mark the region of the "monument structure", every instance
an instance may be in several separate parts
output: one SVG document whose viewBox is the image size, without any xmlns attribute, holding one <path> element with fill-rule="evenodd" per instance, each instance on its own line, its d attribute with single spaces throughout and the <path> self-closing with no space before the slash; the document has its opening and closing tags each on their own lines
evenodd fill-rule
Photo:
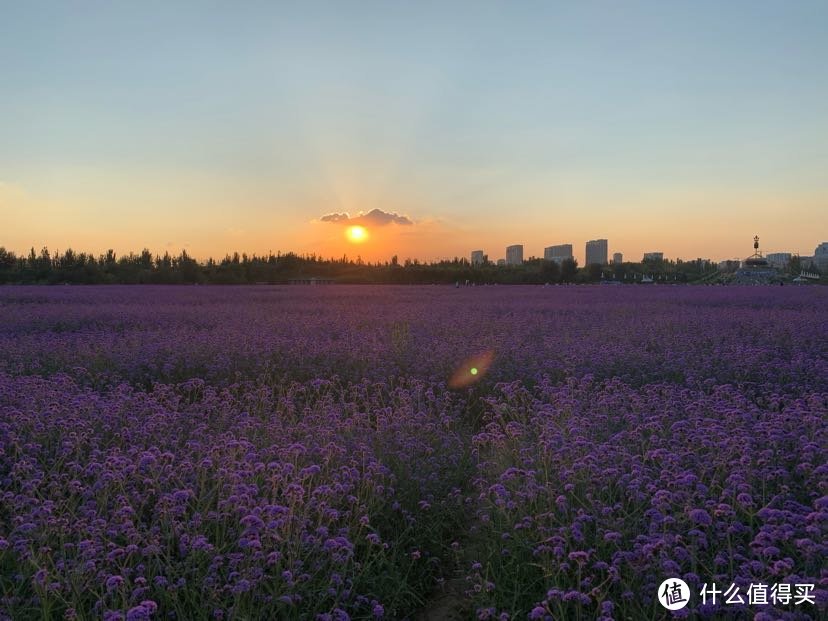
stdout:
<svg viewBox="0 0 828 621">
<path fill-rule="evenodd" d="M 732 284 L 751 284 L 755 285 L 766 284 L 773 284 L 781 280 L 781 273 L 764 257 L 759 249 L 759 236 L 754 236 L 754 254 L 742 260 L 741 265 L 734 275 Z"/>
</svg>

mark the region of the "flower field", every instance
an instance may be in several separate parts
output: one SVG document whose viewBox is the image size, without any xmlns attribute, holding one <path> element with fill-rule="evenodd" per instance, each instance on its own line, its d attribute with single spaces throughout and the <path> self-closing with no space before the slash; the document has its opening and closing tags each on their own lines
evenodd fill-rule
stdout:
<svg viewBox="0 0 828 621">
<path fill-rule="evenodd" d="M 828 617 L 828 290 L 817 287 L 440 287 L 436 286 L 202 287 L 0 287 L 0 619 L 429 619 L 436 599 L 450 595 L 460 619 L 623 619 L 680 618 L 808 619 Z M 656 589 L 667 578 L 683 578 L 693 595 L 686 607 L 671 613 L 660 605 Z M 711 584 L 739 587 L 743 602 L 702 601 L 699 591 Z M 805 602 L 769 589 L 782 585 L 812 584 Z M 767 603 L 750 602 L 745 594 L 756 584 L 768 586 Z"/>
</svg>

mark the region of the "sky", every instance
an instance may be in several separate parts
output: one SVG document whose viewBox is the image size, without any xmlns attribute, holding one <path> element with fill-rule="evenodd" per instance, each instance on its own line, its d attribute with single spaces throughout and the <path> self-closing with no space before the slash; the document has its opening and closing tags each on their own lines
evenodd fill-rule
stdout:
<svg viewBox="0 0 828 621">
<path fill-rule="evenodd" d="M 503 258 L 507 244 L 524 243 L 525 256 L 542 256 L 544 246 L 571 242 L 582 264 L 586 239 L 608 238 L 610 250 L 636 261 L 644 251 L 663 251 L 667 257 L 724 259 L 751 255 L 756 233 L 765 252 L 789 251 L 807 255 L 828 236 L 828 1 L 632 2 L 366 2 L 47 2 L 0 2 L 0 246 L 19 252 L 48 245 L 51 250 L 187 252 L 198 259 L 238 252 L 293 252 L 371 260 L 452 258 L 482 248 L 492 259 Z M 369 236 L 359 244 L 347 240 L 346 226 L 362 223 Z"/>
</svg>

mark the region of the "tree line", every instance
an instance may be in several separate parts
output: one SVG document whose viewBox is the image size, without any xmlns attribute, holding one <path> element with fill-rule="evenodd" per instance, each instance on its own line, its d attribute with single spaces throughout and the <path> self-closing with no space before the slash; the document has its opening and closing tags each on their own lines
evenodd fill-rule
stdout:
<svg viewBox="0 0 828 621">
<path fill-rule="evenodd" d="M 177 256 L 152 254 L 148 249 L 118 256 L 112 249 L 100 255 L 69 250 L 53 253 L 44 247 L 38 254 L 33 247 L 28 255 L 18 255 L 0 246 L 0 283 L 14 284 L 278 284 L 313 278 L 343 283 L 432 284 L 534 284 L 581 283 L 605 281 L 633 283 L 645 275 L 669 282 L 692 282 L 710 275 L 717 268 L 708 261 L 669 261 L 579 266 L 575 259 L 566 259 L 561 264 L 532 257 L 518 266 L 500 266 L 489 262 L 474 266 L 464 257 L 425 263 L 408 259 L 401 263 L 395 255 L 388 261 L 371 263 L 345 256 L 337 259 L 291 253 L 262 255 L 233 253 L 220 260 L 197 261 L 183 249 Z"/>
</svg>

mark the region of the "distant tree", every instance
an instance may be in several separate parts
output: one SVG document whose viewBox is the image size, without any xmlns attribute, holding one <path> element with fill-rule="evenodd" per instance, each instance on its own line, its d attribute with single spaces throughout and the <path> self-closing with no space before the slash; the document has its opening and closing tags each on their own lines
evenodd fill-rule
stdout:
<svg viewBox="0 0 828 621">
<path fill-rule="evenodd" d="M 144 248 L 141 253 L 140 258 L 140 264 L 141 268 L 148 270 L 152 268 L 153 264 L 153 258 L 152 254 L 148 249 Z"/>
<path fill-rule="evenodd" d="M 578 264 L 576 259 L 572 258 L 567 258 L 561 263 L 560 270 L 562 282 L 574 282 L 578 269 Z"/>
<path fill-rule="evenodd" d="M 43 247 L 39 255 L 37 257 L 34 253 L 34 249 L 32 249 L 30 256 L 30 267 L 33 273 L 33 278 L 35 282 L 46 282 L 50 275 L 53 268 L 50 252 L 47 247 Z"/>
<path fill-rule="evenodd" d="M 15 279 L 15 272 L 18 267 L 18 259 L 13 251 L 7 251 L 4 247 L 0 247 L 0 283 L 13 282 Z"/>
<path fill-rule="evenodd" d="M 601 264 L 597 263 L 593 263 L 588 265 L 586 269 L 588 282 L 595 282 L 601 279 L 603 268 Z"/>
<path fill-rule="evenodd" d="M 4 269 L 8 269 L 12 267 L 16 264 L 16 257 L 14 253 L 6 250 L 5 247 L 0 246 L 0 268 Z"/>
<path fill-rule="evenodd" d="M 788 263 L 787 269 L 789 274 L 796 275 L 800 274 L 802 270 L 802 261 L 798 255 L 793 255 Z"/>
<path fill-rule="evenodd" d="M 561 268 L 556 261 L 553 261 L 542 260 L 540 267 L 540 277 L 543 282 L 558 282 L 561 276 Z"/>
<path fill-rule="evenodd" d="M 197 262 L 190 257 L 184 249 L 177 259 L 177 266 L 180 271 L 183 282 L 190 283 L 195 283 L 200 281 L 200 270 Z"/>
</svg>

